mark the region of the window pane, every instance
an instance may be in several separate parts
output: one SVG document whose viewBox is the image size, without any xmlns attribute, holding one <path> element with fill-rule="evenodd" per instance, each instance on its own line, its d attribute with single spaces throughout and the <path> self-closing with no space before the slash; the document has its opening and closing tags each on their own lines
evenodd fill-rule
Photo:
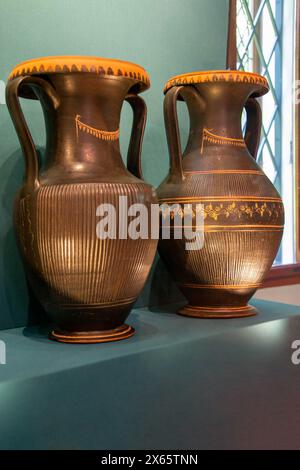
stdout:
<svg viewBox="0 0 300 470">
<path fill-rule="evenodd" d="M 294 57 L 290 51 L 294 51 L 295 7 L 295 0 L 237 0 L 237 68 L 262 74 L 267 78 L 270 85 L 270 92 L 260 99 L 263 115 L 261 140 L 258 155 L 258 162 L 282 195 L 285 205 L 286 219 L 285 230 L 282 245 L 275 262 L 285 264 L 294 262 L 295 252 L 293 204 L 294 198 L 293 171 L 293 129 L 294 123 L 293 100 L 293 89 Z"/>
</svg>

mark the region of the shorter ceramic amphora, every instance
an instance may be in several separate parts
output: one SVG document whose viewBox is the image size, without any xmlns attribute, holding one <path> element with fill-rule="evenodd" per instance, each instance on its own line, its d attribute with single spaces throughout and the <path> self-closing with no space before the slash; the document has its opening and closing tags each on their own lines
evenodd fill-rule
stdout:
<svg viewBox="0 0 300 470">
<path fill-rule="evenodd" d="M 261 122 L 261 110 L 257 98 L 268 92 L 268 84 L 265 78 L 256 74 L 236 71 L 212 71 L 187 74 L 172 78 L 165 86 L 164 116 L 170 156 L 170 172 L 158 189 L 159 202 L 178 205 L 177 213 L 184 217 L 184 204 L 190 204 L 194 229 L 196 222 L 196 211 L 201 203 L 204 220 L 204 244 L 202 249 L 187 251 L 185 239 L 160 239 L 159 244 L 159 253 L 187 300 L 189 304 L 180 310 L 180 314 L 195 317 L 222 318 L 250 316 L 256 314 L 256 308 L 247 304 L 270 269 L 280 244 L 284 226 L 284 209 L 280 195 L 257 163 L 256 158 L 260 138 Z M 181 151 L 176 105 L 177 99 L 185 100 L 189 111 L 190 123 L 189 139 L 185 151 Z M 247 123 L 245 137 L 241 128 L 241 118 L 244 107 L 247 113 Z M 173 231 L 176 214 L 170 224 Z"/>
</svg>

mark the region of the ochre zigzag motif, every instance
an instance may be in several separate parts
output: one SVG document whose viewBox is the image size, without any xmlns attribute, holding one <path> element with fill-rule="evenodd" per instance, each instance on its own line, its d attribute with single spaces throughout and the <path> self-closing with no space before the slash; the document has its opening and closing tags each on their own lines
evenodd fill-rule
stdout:
<svg viewBox="0 0 300 470">
<path fill-rule="evenodd" d="M 201 151 L 201 155 L 203 152 L 204 142 L 206 141 L 210 143 L 221 145 L 228 145 L 245 148 L 246 146 L 244 139 L 240 139 L 221 136 L 216 134 L 214 134 L 206 128 L 203 128 L 203 133 Z"/>
<path fill-rule="evenodd" d="M 119 138 L 119 129 L 115 131 L 106 131 L 95 128 L 86 124 L 81 121 L 80 120 L 81 116 L 77 114 L 75 118 L 77 139 L 78 139 L 79 135 L 79 131 L 81 131 L 92 135 L 97 138 L 101 140 L 112 141 L 118 140 Z"/>
</svg>

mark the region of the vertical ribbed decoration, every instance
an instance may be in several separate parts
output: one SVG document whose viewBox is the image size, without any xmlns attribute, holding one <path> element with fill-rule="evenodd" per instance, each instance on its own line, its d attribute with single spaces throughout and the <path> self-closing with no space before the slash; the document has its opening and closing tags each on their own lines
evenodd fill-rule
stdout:
<svg viewBox="0 0 300 470">
<path fill-rule="evenodd" d="M 281 231 L 276 230 L 272 231 L 245 231 L 241 230 L 220 230 L 216 232 L 205 232 L 204 250 L 199 251 L 191 251 L 187 252 L 187 262 L 194 274 L 194 280 L 195 284 L 220 285 L 243 285 L 247 286 L 252 285 L 257 285 L 262 279 L 266 270 L 270 268 L 270 261 L 264 255 L 266 250 L 270 250 L 270 246 L 274 246 L 272 255 L 275 257 L 276 253 L 276 247 L 275 242 L 281 240 Z"/>
<path fill-rule="evenodd" d="M 128 196 L 128 206 L 144 201 L 144 196 L 147 189 L 151 197 L 150 188 L 142 184 L 126 184 L 94 183 L 92 184 L 78 184 L 43 186 L 39 190 L 37 200 L 37 236 L 38 250 L 41 262 L 44 282 L 60 297 L 62 304 L 68 305 L 77 304 L 92 305 L 107 304 L 111 305 L 125 303 L 135 300 L 144 283 L 153 259 L 153 248 L 156 242 L 149 243 L 149 240 L 115 239 L 100 240 L 96 234 L 96 226 L 100 219 L 96 214 L 98 204 L 107 203 L 112 204 L 115 208 L 118 216 L 119 196 Z"/>
</svg>

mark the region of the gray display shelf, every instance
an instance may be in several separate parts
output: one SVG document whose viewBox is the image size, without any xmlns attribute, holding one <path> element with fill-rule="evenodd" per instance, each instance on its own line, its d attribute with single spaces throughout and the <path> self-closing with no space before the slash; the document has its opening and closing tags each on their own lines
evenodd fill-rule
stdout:
<svg viewBox="0 0 300 470">
<path fill-rule="evenodd" d="M 0 331 L 0 339 L 6 342 L 7 364 L 0 366 L 0 449 L 210 449 L 299 448 L 300 404 L 300 366 L 291 364 L 292 341 L 300 338 L 300 307 L 263 301 L 253 301 L 254 305 L 260 309 L 260 315 L 246 319 L 202 320 L 185 318 L 174 314 L 177 306 L 171 305 L 152 310 L 135 309 L 127 321 L 136 328 L 136 336 L 123 342 L 89 345 L 72 345 L 56 343 L 47 339 L 47 329 L 38 326 Z"/>
</svg>

